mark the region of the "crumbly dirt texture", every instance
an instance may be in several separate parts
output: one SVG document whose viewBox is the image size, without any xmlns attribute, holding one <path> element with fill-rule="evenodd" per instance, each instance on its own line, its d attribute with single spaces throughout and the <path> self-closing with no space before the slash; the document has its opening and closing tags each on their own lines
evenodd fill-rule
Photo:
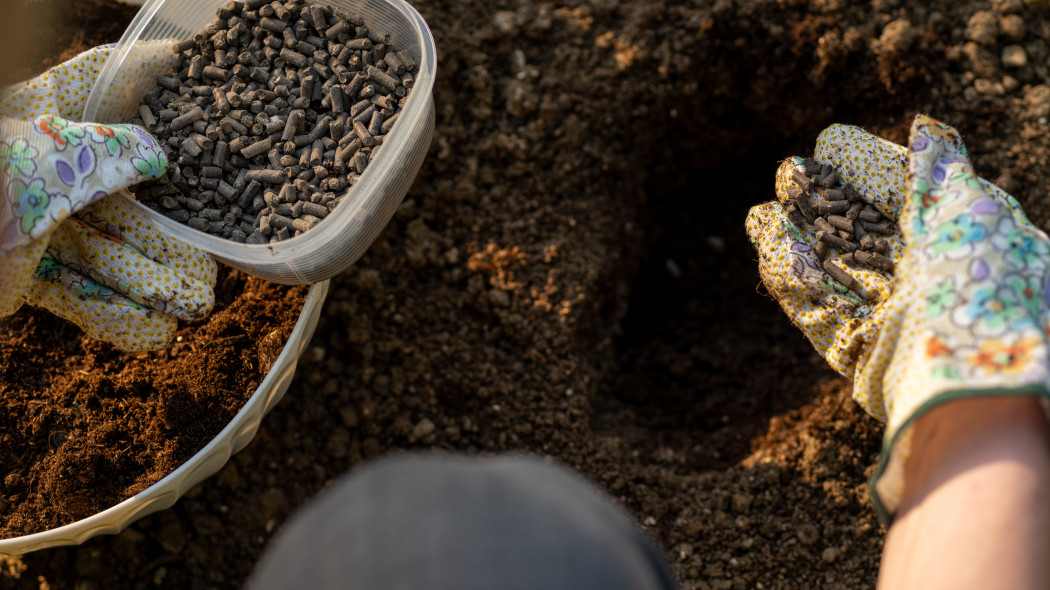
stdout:
<svg viewBox="0 0 1050 590">
<path fill-rule="evenodd" d="M 24 306 L 18 313 L 0 320 L 0 444 L 0 471 L 5 492 L 0 497 L 0 539 L 35 533 L 91 516 L 145 489 L 189 459 L 221 431 L 255 391 L 281 351 L 302 308 L 307 288 L 280 286 L 226 270 L 219 278 L 215 311 L 205 320 L 178 330 L 174 345 L 155 353 L 129 354 L 86 336 L 80 330 L 45 311 Z"/>
<path fill-rule="evenodd" d="M 755 0 L 681 1 L 414 0 L 434 32 L 440 52 L 436 134 L 423 169 L 398 214 L 367 255 L 334 283 L 314 339 L 285 400 L 267 417 L 252 444 L 170 510 L 144 518 L 119 535 L 0 562 L 0 588 L 238 588 L 283 519 L 334 478 L 373 457 L 408 449 L 478 452 L 521 450 L 552 456 L 578 468 L 624 504 L 666 552 L 684 589 L 873 588 L 884 534 L 870 508 L 866 482 L 881 442 L 881 426 L 854 407 L 848 380 L 833 374 L 763 290 L 742 224 L 749 206 L 773 198 L 774 174 L 780 158 L 810 154 L 819 130 L 836 121 L 857 124 L 902 143 L 914 114 L 923 111 L 961 129 L 979 173 L 1016 195 L 1036 224 L 1049 227 L 1050 89 L 1047 85 L 1050 29 L 1046 0 L 932 1 Z M 75 27 L 56 40 L 56 52 L 77 38 Z"/>
</svg>

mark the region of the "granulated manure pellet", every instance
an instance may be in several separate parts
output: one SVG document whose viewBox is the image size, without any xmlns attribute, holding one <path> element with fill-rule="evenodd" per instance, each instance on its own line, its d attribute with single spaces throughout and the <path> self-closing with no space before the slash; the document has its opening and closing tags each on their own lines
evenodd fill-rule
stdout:
<svg viewBox="0 0 1050 590">
<path fill-rule="evenodd" d="M 329 216 L 377 153 L 395 124 L 419 67 L 410 54 L 390 47 L 390 36 L 371 31 L 359 16 L 303 0 L 270 3 L 263 0 L 234 0 L 218 10 L 218 18 L 191 38 L 177 43 L 173 74 L 158 76 L 157 86 L 144 96 L 134 121 L 155 134 L 168 155 L 169 167 L 164 179 L 137 187 L 136 197 L 154 209 L 197 230 L 249 244 L 266 244 L 306 232 Z"/>
<path fill-rule="evenodd" d="M 836 260 L 847 266 L 864 265 L 886 273 L 894 272 L 893 261 L 886 256 L 890 248 L 885 239 L 876 239 L 873 234 L 890 235 L 896 231 L 894 220 L 886 218 L 854 187 L 843 182 L 832 166 L 820 164 L 810 158 L 803 160 L 802 170 L 793 171 L 792 178 L 798 186 L 788 188 L 788 201 L 784 206 L 789 221 L 803 230 L 811 230 L 815 239 L 813 251 L 830 277 L 860 295 L 860 283 L 832 260 Z M 820 197 L 811 204 L 810 197 Z M 807 208 L 812 214 L 806 216 Z"/>
</svg>

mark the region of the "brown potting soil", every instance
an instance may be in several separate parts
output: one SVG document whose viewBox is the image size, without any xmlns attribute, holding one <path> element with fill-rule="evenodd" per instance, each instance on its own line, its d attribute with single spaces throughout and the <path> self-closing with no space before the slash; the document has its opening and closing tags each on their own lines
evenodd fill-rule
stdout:
<svg viewBox="0 0 1050 590">
<path fill-rule="evenodd" d="M 811 153 L 816 134 L 833 121 L 858 124 L 902 143 L 915 112 L 926 112 L 961 129 L 979 173 L 1016 195 L 1036 224 L 1048 228 L 1050 73 L 1050 19 L 1046 0 L 947 1 L 735 0 L 646 1 L 415 0 L 438 43 L 437 128 L 428 159 L 395 219 L 356 267 L 335 279 L 316 334 L 289 393 L 264 422 L 253 444 L 170 509 L 142 519 L 119 535 L 0 561 L 0 588 L 238 588 L 281 521 L 335 478 L 368 459 L 410 448 L 467 452 L 527 451 L 555 457 L 577 468 L 621 501 L 666 551 L 683 588 L 873 588 L 884 534 L 871 511 L 866 482 L 881 443 L 881 428 L 853 405 L 849 381 L 833 373 L 759 286 L 755 257 L 742 229 L 748 207 L 771 198 L 778 159 Z M 55 53 L 77 38 L 77 27 L 55 33 Z M 127 18 L 103 0 L 91 0 L 96 13 Z"/>
<path fill-rule="evenodd" d="M 138 493 L 175 469 L 221 432 L 257 388 L 282 350 L 303 305 L 307 287 L 283 287 L 224 269 L 218 282 L 216 310 L 199 325 L 181 327 L 172 346 L 155 353 L 128 354 L 86 336 L 81 330 L 44 311 L 26 306 L 10 317 L 0 319 L 0 449 L 0 472 L 5 492 L 0 498 L 0 538 L 10 538 L 54 528 L 94 514 Z"/>
</svg>

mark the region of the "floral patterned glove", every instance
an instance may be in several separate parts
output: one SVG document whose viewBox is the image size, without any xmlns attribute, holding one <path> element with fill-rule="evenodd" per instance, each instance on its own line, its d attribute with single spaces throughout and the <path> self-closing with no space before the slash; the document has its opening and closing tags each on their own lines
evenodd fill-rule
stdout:
<svg viewBox="0 0 1050 590">
<path fill-rule="evenodd" d="M 192 320 L 206 316 L 213 306 L 217 264 L 205 253 L 152 230 L 143 219 L 106 197 L 140 182 L 160 177 L 167 167 L 164 152 L 147 132 L 136 126 L 77 123 L 94 80 L 111 49 L 99 47 L 58 66 L 38 78 L 5 90 L 0 97 L 0 317 L 15 312 L 23 301 L 44 307 L 79 326 L 88 334 L 128 350 L 148 350 L 165 346 L 177 328 L 177 318 Z"/>
<path fill-rule="evenodd" d="M 754 207 L 747 218 L 747 232 L 758 252 L 761 279 L 796 324 L 835 370 L 854 379 L 854 398 L 873 416 L 887 422 L 884 450 L 873 479 L 873 495 L 877 509 L 884 520 L 898 508 L 903 487 L 903 467 L 910 448 L 910 423 L 934 405 L 964 396 L 1034 394 L 1049 396 L 1047 328 L 1050 293 L 1050 239 L 1027 220 L 1015 199 L 975 175 L 958 132 L 923 115 L 914 119 L 908 148 L 889 143 L 855 127 L 835 125 L 821 133 L 814 158 L 820 163 L 832 165 L 840 177 L 899 225 L 899 234 L 888 237 L 888 254 L 896 266 L 892 273 L 841 265 L 833 248 L 826 259 L 847 272 L 856 283 L 850 291 L 826 272 L 814 252 L 816 228 L 804 221 L 798 226 L 790 221 L 784 206 L 799 189 L 791 173 L 803 166 L 802 158 L 787 159 L 777 173 L 776 191 L 779 201 Z M 812 205 L 824 200 L 816 193 L 804 195 Z"/>
</svg>

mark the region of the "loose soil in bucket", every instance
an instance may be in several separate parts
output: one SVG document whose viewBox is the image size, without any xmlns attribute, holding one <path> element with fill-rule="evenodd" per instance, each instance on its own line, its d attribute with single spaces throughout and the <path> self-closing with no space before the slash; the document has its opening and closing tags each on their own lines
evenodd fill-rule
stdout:
<svg viewBox="0 0 1050 590">
<path fill-rule="evenodd" d="M 289 288 L 246 277 L 235 271 L 223 270 L 219 280 L 215 312 L 205 321 L 179 329 L 174 345 L 155 353 L 128 354 L 86 336 L 77 328 L 42 310 L 25 307 L 11 317 L 0 319 L 0 446 L 4 493 L 0 498 L 0 538 L 10 538 L 54 528 L 93 515 L 145 489 L 189 459 L 224 428 L 256 389 L 280 353 L 303 306 L 307 287 Z"/>
<path fill-rule="evenodd" d="M 906 3 L 890 0 L 581 2 L 415 0 L 438 42 L 437 127 L 427 162 L 394 220 L 354 269 L 334 279 L 317 332 L 288 394 L 266 419 L 252 444 L 170 509 L 140 520 L 119 535 L 0 561 L 0 588 L 239 588 L 283 519 L 334 478 L 373 457 L 408 449 L 535 452 L 572 464 L 622 502 L 667 553 L 684 589 L 873 588 L 884 534 L 871 511 L 866 482 L 881 441 L 881 427 L 854 406 L 849 382 L 833 373 L 761 288 L 743 224 L 749 206 L 773 198 L 774 171 L 785 156 L 810 154 L 817 133 L 832 122 L 855 123 L 902 143 L 915 112 L 926 112 L 960 128 L 980 173 L 1017 196 L 1036 225 L 1050 227 L 1050 160 L 1047 5 L 1041 0 Z M 77 38 L 74 27 L 52 38 L 56 53 Z"/>
</svg>

